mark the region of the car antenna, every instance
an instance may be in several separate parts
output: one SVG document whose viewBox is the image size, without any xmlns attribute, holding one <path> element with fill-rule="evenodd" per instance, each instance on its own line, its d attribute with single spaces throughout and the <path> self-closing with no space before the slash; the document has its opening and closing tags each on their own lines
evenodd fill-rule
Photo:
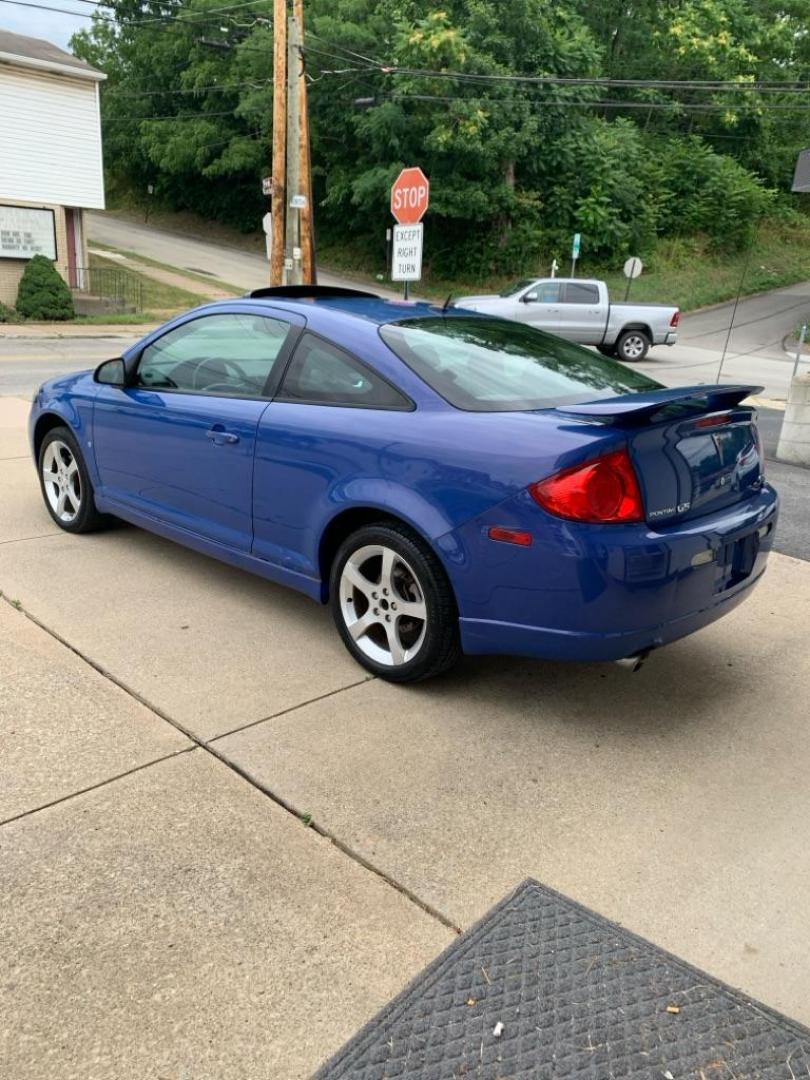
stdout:
<svg viewBox="0 0 810 1080">
<path fill-rule="evenodd" d="M 449 293 L 442 307 L 442 312 L 446 312 L 450 305 L 452 300 L 452 293 Z"/>
</svg>

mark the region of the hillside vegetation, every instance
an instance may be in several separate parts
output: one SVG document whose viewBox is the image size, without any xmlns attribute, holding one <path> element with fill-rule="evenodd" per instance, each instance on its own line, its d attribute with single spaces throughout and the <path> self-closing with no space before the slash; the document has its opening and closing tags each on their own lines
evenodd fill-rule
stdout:
<svg viewBox="0 0 810 1080">
<path fill-rule="evenodd" d="M 313 169 L 319 240 L 326 251 L 345 249 L 374 263 L 390 218 L 387 193 L 401 166 L 419 163 L 431 178 L 431 206 L 426 223 L 426 268 L 435 279 L 481 281 L 537 269 L 556 256 L 565 268 L 573 231 L 582 232 L 584 262 L 618 267 L 626 254 L 640 254 L 654 268 L 691 247 L 724 267 L 755 240 L 760 221 L 768 234 L 794 235 L 807 229 L 799 198 L 788 193 L 797 151 L 810 143 L 806 104 L 810 71 L 810 0 L 566 0 L 453 0 L 440 8 L 411 0 L 308 0 L 305 64 L 310 86 Z M 269 171 L 272 104 L 272 33 L 270 0 L 187 0 L 172 4 L 118 0 L 73 40 L 76 53 L 108 74 L 102 97 L 106 163 L 112 190 L 127 198 L 143 196 L 151 183 L 155 202 L 175 211 L 188 209 L 247 231 L 255 229 L 266 207 L 258 180 Z"/>
</svg>

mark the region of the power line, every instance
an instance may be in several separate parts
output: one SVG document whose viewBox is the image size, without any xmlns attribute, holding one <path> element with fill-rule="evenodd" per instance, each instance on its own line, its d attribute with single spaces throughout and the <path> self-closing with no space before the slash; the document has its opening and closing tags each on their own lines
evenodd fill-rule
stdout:
<svg viewBox="0 0 810 1080">
<path fill-rule="evenodd" d="M 378 95 L 382 100 L 399 101 L 409 100 L 448 103 L 456 102 L 506 107 L 515 107 L 526 104 L 538 106 L 543 109 L 578 107 L 589 108 L 609 108 L 651 110 L 676 110 L 706 112 L 734 112 L 746 110 L 752 107 L 761 111 L 777 111 L 810 112 L 810 104 L 800 105 L 791 105 L 775 103 L 738 104 L 669 102 L 645 102 L 596 99 L 584 101 L 562 100 L 542 100 L 535 98 L 509 99 L 464 97 L 460 95 L 426 95 L 395 92 L 387 95 Z"/>
<path fill-rule="evenodd" d="M 68 9 L 30 2 L 30 0 L 0 0 L 0 2 L 33 9 L 71 15 L 119 25 L 123 28 L 127 28 L 176 22 L 181 23 L 198 23 L 220 21 L 213 16 L 249 7 L 262 0 L 244 0 L 240 3 L 218 8 L 209 9 L 205 12 L 192 12 L 187 15 L 167 15 L 153 18 L 133 20 L 121 20 L 116 16 L 101 15 L 97 12 L 87 12 Z M 255 14 L 270 18 L 260 11 Z M 99 3 L 99 6 L 109 7 L 109 5 Z M 86 0 L 87 3 L 95 0 Z"/>
<path fill-rule="evenodd" d="M 114 87 L 102 90 L 104 99 L 113 97 L 117 100 L 136 98 L 147 96 L 191 95 L 199 93 L 216 91 L 221 92 L 227 92 L 248 87 L 256 89 L 260 89 L 271 84 L 273 79 L 253 80 L 236 83 L 229 85 L 213 84 L 185 89 L 171 89 L 121 92 Z"/>
<path fill-rule="evenodd" d="M 365 70 L 391 76 L 406 76 L 430 79 L 435 78 L 482 84 L 523 84 L 541 86 L 564 87 L 681 90 L 693 90 L 710 92 L 807 93 L 810 88 L 810 83 L 799 81 L 769 82 L 763 81 L 752 82 L 734 81 L 639 79 L 619 79 L 600 77 L 567 77 L 548 75 L 515 75 L 404 68 L 377 62 L 369 65 Z M 303 52 L 328 57 L 346 62 L 348 58 L 344 54 L 308 45 Z M 363 70 L 357 65 L 357 70 Z"/>
</svg>

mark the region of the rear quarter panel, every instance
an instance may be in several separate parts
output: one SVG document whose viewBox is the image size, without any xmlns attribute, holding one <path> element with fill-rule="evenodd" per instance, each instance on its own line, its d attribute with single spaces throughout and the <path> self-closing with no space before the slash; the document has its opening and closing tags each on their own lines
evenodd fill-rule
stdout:
<svg viewBox="0 0 810 1080">
<path fill-rule="evenodd" d="M 581 457 L 590 443 L 604 438 L 603 430 L 581 426 L 576 430 L 559 429 L 558 423 L 534 414 L 471 414 L 453 410 L 404 412 L 272 402 L 259 424 L 254 477 L 254 554 L 308 575 L 319 576 L 319 541 L 329 521 L 348 508 L 373 507 L 405 519 L 446 557 L 439 538 L 523 490 L 529 483 L 553 472 L 572 456 Z"/>
</svg>

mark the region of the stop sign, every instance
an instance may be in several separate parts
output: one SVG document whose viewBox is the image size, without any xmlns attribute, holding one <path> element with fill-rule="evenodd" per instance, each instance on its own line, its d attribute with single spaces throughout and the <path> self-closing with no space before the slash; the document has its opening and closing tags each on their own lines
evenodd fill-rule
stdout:
<svg viewBox="0 0 810 1080">
<path fill-rule="evenodd" d="M 402 170 L 391 189 L 390 207 L 392 214 L 400 225 L 412 225 L 418 223 L 424 215 L 428 207 L 429 201 L 429 181 L 420 167 L 410 167 Z"/>
</svg>

